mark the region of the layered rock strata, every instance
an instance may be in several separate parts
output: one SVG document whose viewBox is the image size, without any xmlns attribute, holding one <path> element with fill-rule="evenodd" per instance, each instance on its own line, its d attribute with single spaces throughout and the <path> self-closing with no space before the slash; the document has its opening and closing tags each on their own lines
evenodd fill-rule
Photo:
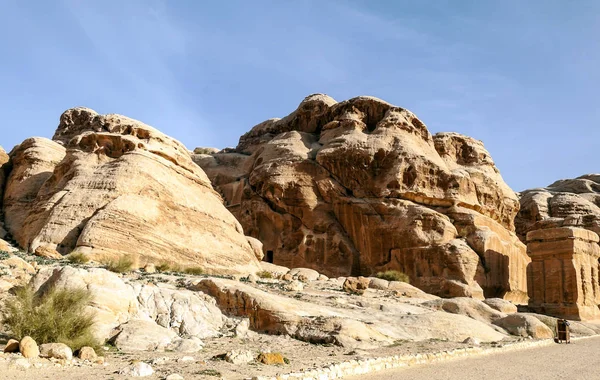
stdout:
<svg viewBox="0 0 600 380">
<path fill-rule="evenodd" d="M 432 136 L 422 122 L 409 111 L 372 97 L 359 97 L 338 103 L 327 95 L 308 96 L 293 113 L 282 119 L 270 119 L 258 125 L 241 137 L 237 147 L 213 154 L 196 154 L 192 157 L 206 172 L 226 200 L 229 210 L 238 218 L 247 234 L 263 241 L 265 260 L 290 267 L 309 267 L 331 276 L 368 274 L 390 269 L 403 271 L 411 277 L 411 283 L 427 292 L 443 296 L 502 297 L 517 302 L 526 302 L 526 267 L 529 261 L 525 247 L 514 234 L 513 219 L 519 208 L 518 197 L 504 182 L 493 161 L 481 142 L 455 133 L 439 133 Z"/>
<path fill-rule="evenodd" d="M 527 235 L 528 252 L 532 259 L 528 269 L 529 307 L 536 312 L 569 319 L 580 320 L 595 320 L 600 319 L 600 295 L 599 268 L 600 248 L 598 244 L 599 238 L 596 233 L 584 229 L 568 227 L 530 231 Z"/>
<path fill-rule="evenodd" d="M 545 228 L 566 227 L 575 227 L 584 228 L 600 234 L 600 174 L 587 174 L 574 179 L 566 179 L 557 181 L 547 187 L 526 190 L 520 193 L 521 208 L 515 220 L 517 232 L 524 242 L 529 231 Z"/>
<path fill-rule="evenodd" d="M 60 118 L 60 124 L 52 140 L 36 138 L 26 140 L 11 152 L 11 170 L 6 182 L 3 208 L 6 227 L 18 245 L 29 251 L 43 251 L 46 256 L 81 252 L 98 261 L 112 260 L 125 256 L 138 260 L 138 266 L 150 262 L 172 262 L 182 266 L 200 266 L 210 271 L 222 273 L 249 273 L 259 269 L 258 260 L 239 223 L 223 205 L 221 197 L 213 189 L 207 176 L 191 159 L 188 151 L 182 144 L 157 130 L 138 121 L 119 115 L 100 115 L 86 107 L 67 110 Z"/>
</svg>

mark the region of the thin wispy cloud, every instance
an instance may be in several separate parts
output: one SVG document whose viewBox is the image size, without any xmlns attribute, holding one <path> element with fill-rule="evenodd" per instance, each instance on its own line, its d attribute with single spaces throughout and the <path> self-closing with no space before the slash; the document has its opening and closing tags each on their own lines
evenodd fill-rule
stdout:
<svg viewBox="0 0 600 380">
<path fill-rule="evenodd" d="M 324 92 L 339 100 L 361 95 L 373 95 L 415 112 L 432 131 L 457 131 L 484 141 L 508 183 L 518 190 L 598 170 L 598 159 L 589 153 L 600 134 L 594 126 L 600 122 L 600 112 L 596 104 L 600 77 L 600 2 L 585 0 L 570 8 L 559 1 L 529 0 L 437 2 L 340 0 L 283 2 L 270 0 L 214 2 L 151 0 L 109 0 L 29 2 L 6 0 L 0 5 L 0 32 L 3 36 L 4 59 L 0 62 L 0 95 L 3 108 L 2 145 L 8 148 L 33 135 L 51 136 L 62 110 L 82 104 L 103 113 L 121 113 L 143 121 L 175 137 L 188 146 L 234 146 L 242 133 L 267 118 L 286 116 L 309 93 Z"/>
</svg>

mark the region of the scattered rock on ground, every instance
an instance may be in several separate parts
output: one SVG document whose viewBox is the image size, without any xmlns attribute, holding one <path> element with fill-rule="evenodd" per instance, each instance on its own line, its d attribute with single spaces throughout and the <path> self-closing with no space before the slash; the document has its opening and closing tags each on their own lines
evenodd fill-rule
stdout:
<svg viewBox="0 0 600 380">
<path fill-rule="evenodd" d="M 97 359 L 97 355 L 95 351 L 92 347 L 85 346 L 80 349 L 78 353 L 78 358 L 82 360 L 94 361 Z"/>
<path fill-rule="evenodd" d="M 119 374 L 131 377 L 144 377 L 151 376 L 154 372 L 153 368 L 148 364 L 143 362 L 137 361 L 139 362 L 135 362 L 119 371 Z"/>
<path fill-rule="evenodd" d="M 290 270 L 289 274 L 291 275 L 293 279 L 296 279 L 304 282 L 315 281 L 319 279 L 320 273 L 315 270 L 307 268 L 295 268 Z"/>
<path fill-rule="evenodd" d="M 20 341 L 19 346 L 19 350 L 23 357 L 28 358 L 35 358 L 39 356 L 40 352 L 37 344 L 31 337 L 27 336 Z"/>
<path fill-rule="evenodd" d="M 254 354 L 250 351 L 244 350 L 233 350 L 227 353 L 226 353 L 224 357 L 227 362 L 238 365 L 239 364 L 245 364 L 250 362 L 254 360 L 255 358 Z"/>
<path fill-rule="evenodd" d="M 4 349 L 4 352 L 7 353 L 12 353 L 19 352 L 19 341 L 18 341 L 14 339 L 9 339 Z"/>
<path fill-rule="evenodd" d="M 71 360 L 73 356 L 72 349 L 65 344 L 61 343 L 46 343 L 48 344 L 43 344 L 39 346 L 40 352 L 40 356 L 42 357 L 60 359 Z"/>
<path fill-rule="evenodd" d="M 257 358 L 256 357 L 257 362 L 268 365 L 281 364 L 285 364 L 285 359 L 281 353 L 260 353 Z"/>
</svg>

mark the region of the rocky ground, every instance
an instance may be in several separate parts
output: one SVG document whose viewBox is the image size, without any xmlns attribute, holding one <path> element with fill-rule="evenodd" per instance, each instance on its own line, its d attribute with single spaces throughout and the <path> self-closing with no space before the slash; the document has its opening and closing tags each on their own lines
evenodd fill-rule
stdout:
<svg viewBox="0 0 600 380">
<path fill-rule="evenodd" d="M 125 274 L 113 273 L 94 263 L 78 264 L 41 258 L 15 251 L 0 253 L 0 299 L 11 297 L 9 289 L 15 285 L 28 285 L 39 291 L 49 286 L 87 288 L 95 296 L 90 308 L 97 316 L 97 335 L 110 342 L 99 355 L 105 356 L 102 364 L 77 359 L 65 360 L 39 358 L 25 359 L 18 353 L 0 354 L 0 369 L 6 379 L 70 378 L 122 378 L 132 375 L 123 372 L 128 366 L 148 364 L 154 371 L 148 378 L 163 378 L 175 374 L 188 378 L 215 378 L 240 379 L 289 373 L 356 359 L 422 352 L 436 352 L 456 348 L 480 345 L 495 347 L 520 340 L 552 338 L 553 318 L 517 312 L 517 307 L 506 301 L 498 299 L 478 300 L 467 298 L 442 299 L 425 293 L 405 283 L 371 278 L 328 278 L 310 269 L 291 269 L 263 263 L 263 272 L 240 277 L 192 275 L 175 272 L 161 273 L 141 269 Z M 575 337 L 600 333 L 600 326 L 573 322 L 572 326 Z M 10 336 L 6 331 L 0 343 L 4 345 Z M 278 364 L 262 364 L 261 361 L 283 361 Z"/>
</svg>

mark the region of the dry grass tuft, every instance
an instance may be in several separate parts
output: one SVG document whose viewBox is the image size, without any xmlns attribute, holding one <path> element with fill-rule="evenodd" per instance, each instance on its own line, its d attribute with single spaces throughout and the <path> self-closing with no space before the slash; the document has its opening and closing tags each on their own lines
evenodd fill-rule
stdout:
<svg viewBox="0 0 600 380">
<path fill-rule="evenodd" d="M 72 253 L 67 256 L 68 261 L 73 264 L 84 264 L 89 262 L 91 260 L 85 254 L 81 253 Z"/>
<path fill-rule="evenodd" d="M 96 350 L 100 348 L 100 342 L 93 336 L 94 316 L 86 310 L 92 298 L 91 293 L 84 289 L 51 289 L 42 294 L 36 294 L 26 286 L 15 289 L 14 297 L 10 297 L 4 304 L 4 317 L 3 322 L 13 336 L 19 340 L 26 336 L 30 336 L 39 344 L 59 342 L 67 345 L 74 351 L 86 346 L 92 347 Z"/>
<path fill-rule="evenodd" d="M 107 270 L 117 273 L 126 273 L 131 271 L 135 262 L 130 258 L 126 256 L 122 256 L 117 260 L 111 260 L 105 264 Z"/>
<path fill-rule="evenodd" d="M 394 270 L 389 270 L 384 272 L 380 272 L 375 275 L 375 277 L 386 280 L 391 281 L 398 281 L 408 283 L 410 283 L 410 279 L 408 275 L 402 272 Z"/>
</svg>

